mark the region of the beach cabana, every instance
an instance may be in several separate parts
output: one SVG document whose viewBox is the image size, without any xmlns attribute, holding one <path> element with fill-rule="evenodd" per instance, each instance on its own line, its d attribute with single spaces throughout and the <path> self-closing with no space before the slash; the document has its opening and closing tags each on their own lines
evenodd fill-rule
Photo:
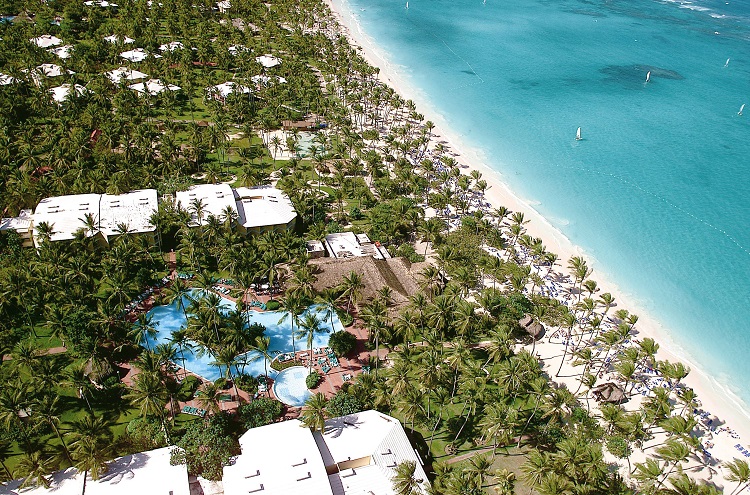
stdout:
<svg viewBox="0 0 750 495">
<path fill-rule="evenodd" d="M 147 81 L 131 85 L 128 87 L 141 94 L 147 94 L 155 95 L 167 90 L 172 91 L 177 91 L 181 89 L 179 86 L 163 83 L 160 79 L 151 79 Z"/>
<path fill-rule="evenodd" d="M 592 388 L 592 394 L 599 402 L 603 402 L 615 404 L 619 404 L 627 399 L 625 393 L 617 384 L 610 382 Z"/>
<path fill-rule="evenodd" d="M 256 57 L 256 61 L 260 64 L 267 69 L 275 67 L 281 64 L 281 60 L 277 57 L 270 55 L 265 55 Z"/>
<path fill-rule="evenodd" d="M 106 76 L 115 84 L 119 84 L 122 80 L 131 81 L 142 79 L 149 77 L 148 75 L 142 72 L 125 67 L 120 67 L 106 73 Z"/>
<path fill-rule="evenodd" d="M 43 35 L 38 37 L 30 39 L 30 42 L 41 48 L 49 48 L 57 46 L 63 43 L 61 39 L 51 35 Z"/>
<path fill-rule="evenodd" d="M 59 104 L 63 103 L 65 101 L 69 98 L 71 91 L 74 90 L 77 95 L 81 95 L 87 90 L 84 86 L 77 84 L 73 85 L 67 84 L 63 84 L 63 85 L 56 87 L 50 89 L 49 91 L 52 95 L 52 99 Z"/>
</svg>

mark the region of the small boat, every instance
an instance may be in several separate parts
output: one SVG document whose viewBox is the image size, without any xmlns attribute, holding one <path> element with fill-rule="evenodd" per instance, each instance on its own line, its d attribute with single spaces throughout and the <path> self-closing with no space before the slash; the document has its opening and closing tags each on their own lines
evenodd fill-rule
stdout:
<svg viewBox="0 0 750 495">
<path fill-rule="evenodd" d="M 745 104 L 742 104 L 740 109 L 738 113 L 739 116 L 742 116 L 743 115 L 744 107 L 745 109 Z"/>
<path fill-rule="evenodd" d="M 576 140 L 582 140 L 581 131 L 581 127 L 578 127 L 576 134 Z"/>
<path fill-rule="evenodd" d="M 729 64 L 730 60 L 730 58 L 728 58 L 725 63 L 724 68 L 727 68 Z"/>
<path fill-rule="evenodd" d="M 647 73 L 645 82 L 648 83 L 650 82 L 651 73 L 649 70 Z"/>
<path fill-rule="evenodd" d="M 409 3 L 407 0 L 405 7 L 407 10 L 409 7 Z"/>
</svg>

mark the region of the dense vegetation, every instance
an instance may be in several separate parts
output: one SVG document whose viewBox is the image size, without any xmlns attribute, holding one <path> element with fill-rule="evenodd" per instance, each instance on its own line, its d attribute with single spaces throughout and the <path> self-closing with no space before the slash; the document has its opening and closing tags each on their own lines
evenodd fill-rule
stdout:
<svg viewBox="0 0 750 495">
<path fill-rule="evenodd" d="M 172 336 L 173 344 L 147 348 L 154 324 L 141 313 L 135 322 L 125 308 L 137 295 L 169 274 L 169 251 L 175 250 L 177 270 L 197 273 L 192 281 L 174 280 L 157 297 L 157 302 L 180 301 L 190 288 L 209 288 L 218 277 L 232 277 L 238 297 L 261 281 L 284 291 L 277 303 L 292 315 L 298 347 L 310 345 L 316 322 L 297 318 L 305 307 L 316 300 L 348 321 L 354 317 L 369 330 L 371 348 L 390 348 L 387 366 L 379 362 L 329 400 L 317 393 L 302 413 L 310 427 L 321 428 L 324 419 L 373 407 L 401 418 L 423 457 L 433 465 L 433 493 L 456 494 L 484 493 L 491 484 L 501 493 L 514 493 L 515 477 L 536 493 L 635 493 L 604 461 L 605 451 L 624 461 L 658 430 L 671 433 L 670 441 L 657 448 L 658 458 L 635 466 L 633 478 L 643 493 L 717 493 L 714 487 L 694 482 L 679 467 L 700 450 L 691 432 L 692 390 L 677 387 L 689 369 L 654 359 L 657 345 L 645 338 L 635 350 L 618 354 L 617 346 L 629 337 L 638 318 L 621 309 L 607 327 L 611 296 L 600 294 L 583 259 L 569 261 L 578 291 L 577 305 L 569 308 L 535 290 L 542 281 L 532 266 L 552 268 L 557 257 L 525 232 L 523 215 L 500 207 L 490 212 L 473 208 L 471 199 L 488 189 L 480 173 L 463 174 L 455 159 L 439 146 L 427 153 L 432 124 L 387 86 L 344 39 L 331 31 L 326 7 L 316 1 L 237 2 L 226 15 L 214 10 L 211 2 L 120 0 L 118 9 L 85 7 L 78 0 L 41 2 L 0 1 L 4 11 L 20 14 L 14 22 L 0 22 L 0 71 L 18 80 L 0 89 L 0 209 L 10 216 L 53 195 L 154 188 L 166 196 L 200 181 L 253 185 L 273 181 L 290 196 L 300 217 L 294 233 L 240 236 L 233 213 L 207 217 L 204 227 L 188 227 L 190 212 L 202 217 L 200 203 L 185 212 L 166 199 L 153 217 L 157 239 L 122 234 L 106 247 L 93 241 L 95 225 L 83 218 L 80 233 L 73 242 L 50 242 L 48 225 L 36 226 L 41 239 L 38 249 L 22 249 L 14 233 L 0 234 L 0 351 L 11 358 L 0 365 L 0 458 L 3 478 L 25 476 L 28 484 L 46 484 L 53 469 L 74 465 L 96 477 L 114 456 L 172 444 L 185 449 L 174 460 L 187 462 L 189 471 L 215 479 L 236 448 L 240 432 L 278 419 L 283 412 L 280 403 L 261 397 L 241 406 L 233 419 L 219 412 L 219 397 L 227 390 L 257 391 L 255 378 L 231 372 L 245 350 L 269 351 L 262 327 L 248 330 L 241 311 L 223 314 L 214 295 L 184 306 L 189 326 Z M 363 283 L 354 272 L 329 290 L 315 291 L 315 271 L 304 256 L 303 241 L 346 229 L 365 233 L 414 262 L 429 254 L 433 263 L 420 273 L 421 288 L 404 308 L 394 310 L 387 289 L 371 300 L 361 301 Z M 517 322 L 527 314 L 579 341 L 596 342 L 600 350 L 576 352 L 581 386 L 575 391 L 553 385 L 533 353 L 517 344 L 533 343 Z M 627 389 L 639 369 L 658 368 L 670 383 L 634 413 L 614 405 L 592 410 L 589 393 L 604 365 L 620 372 Z M 136 68 L 183 90 L 141 97 L 124 84 L 114 85 L 102 74 L 120 65 L 124 45 L 103 41 L 110 34 L 133 37 L 135 45 L 155 54 L 160 44 L 179 40 L 187 48 L 148 58 Z M 188 344 L 208 352 L 227 375 L 223 380 L 200 387 L 172 366 Z M 42 63 L 57 63 L 74 72 L 60 80 L 88 88 L 60 105 L 51 102 L 48 90 L 59 82 L 43 78 L 38 86 L 27 72 Z M 301 150 L 294 132 L 285 144 L 269 134 L 286 120 L 310 115 L 327 124 L 309 149 Z M 65 61 L 29 43 L 29 38 L 52 33 L 75 47 Z M 205 87 L 230 80 L 255 88 L 252 96 L 232 94 L 224 101 L 206 96 Z M 209 413 L 204 421 L 180 413 L 175 403 L 195 397 Z M 461 224 L 450 231 L 445 218 L 424 215 L 428 208 L 462 213 Z M 280 66 L 266 71 L 254 58 L 268 52 L 283 58 Z M 413 466 L 399 466 L 399 487 L 411 494 Z M 738 460 L 729 470 L 739 484 L 749 481 L 747 465 Z M 119 380 L 124 364 L 139 370 L 129 388 Z M 287 79 L 260 85 L 251 80 L 258 74 Z M 353 344 L 337 337 L 336 353 L 345 354 Z M 293 151 L 290 160 L 276 159 L 282 146 Z M 481 246 L 500 249 L 504 257 L 490 256 Z M 249 48 L 230 54 L 230 45 Z"/>
</svg>

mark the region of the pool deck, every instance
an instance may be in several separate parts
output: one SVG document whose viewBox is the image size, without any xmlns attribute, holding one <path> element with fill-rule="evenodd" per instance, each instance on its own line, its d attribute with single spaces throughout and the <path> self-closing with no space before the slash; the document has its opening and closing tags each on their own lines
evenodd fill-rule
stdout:
<svg viewBox="0 0 750 495">
<path fill-rule="evenodd" d="M 310 391 L 314 394 L 319 392 L 330 398 L 338 392 L 346 381 L 352 380 L 362 372 L 362 367 L 368 365 L 371 358 L 376 352 L 366 350 L 365 345 L 368 339 L 368 331 L 356 322 L 345 329 L 357 338 L 355 349 L 348 356 L 338 357 L 339 367 L 332 367 L 326 374 L 316 360 L 325 354 L 314 354 L 312 369 L 318 372 L 322 378 L 318 386 Z M 239 398 L 233 387 L 225 392 L 235 400 L 219 402 L 219 410 L 233 412 L 237 410 L 241 404 L 249 402 L 252 397 L 242 389 L 238 390 Z M 150 310 L 154 305 L 154 296 L 161 292 L 162 287 L 154 288 L 154 293 L 128 312 L 127 319 L 135 322 L 138 313 Z M 271 294 L 266 291 L 257 291 L 249 288 L 242 299 L 247 303 L 256 300 L 264 303 L 282 296 L 282 294 Z M 128 387 L 133 387 L 133 379 L 139 370 L 128 363 L 119 363 L 120 367 L 127 370 L 121 381 Z M 301 413 L 301 407 L 285 406 L 284 420 L 297 418 Z M 168 262 L 171 273 L 168 278 L 174 281 L 178 276 L 175 255 L 173 251 L 169 256 Z M 295 358 L 308 366 L 309 352 L 306 348 L 295 352 Z M 196 400 L 178 402 L 177 410 L 181 412 L 186 405 L 201 409 L 202 405 Z M 179 376 L 193 375 L 203 383 L 210 381 L 177 365 Z M 268 391 L 259 393 L 255 397 L 264 396 L 276 398 L 273 393 L 273 379 L 269 378 Z M 233 302 L 238 302 L 240 298 L 208 288 L 213 292 Z M 384 346 L 380 351 L 380 361 L 384 360 L 389 351 Z M 236 289 L 232 285 L 216 284 L 216 286 L 228 289 Z M 250 309 L 262 312 L 257 306 Z"/>
</svg>

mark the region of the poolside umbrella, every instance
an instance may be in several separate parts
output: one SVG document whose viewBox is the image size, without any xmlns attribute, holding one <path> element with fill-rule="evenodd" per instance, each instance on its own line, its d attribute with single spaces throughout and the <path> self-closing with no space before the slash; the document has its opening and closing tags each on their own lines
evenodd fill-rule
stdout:
<svg viewBox="0 0 750 495">
<path fill-rule="evenodd" d="M 608 382 L 597 387 L 592 390 L 592 394 L 598 401 L 603 402 L 618 404 L 626 400 L 626 396 L 623 390 L 616 384 L 612 382 Z"/>
</svg>

